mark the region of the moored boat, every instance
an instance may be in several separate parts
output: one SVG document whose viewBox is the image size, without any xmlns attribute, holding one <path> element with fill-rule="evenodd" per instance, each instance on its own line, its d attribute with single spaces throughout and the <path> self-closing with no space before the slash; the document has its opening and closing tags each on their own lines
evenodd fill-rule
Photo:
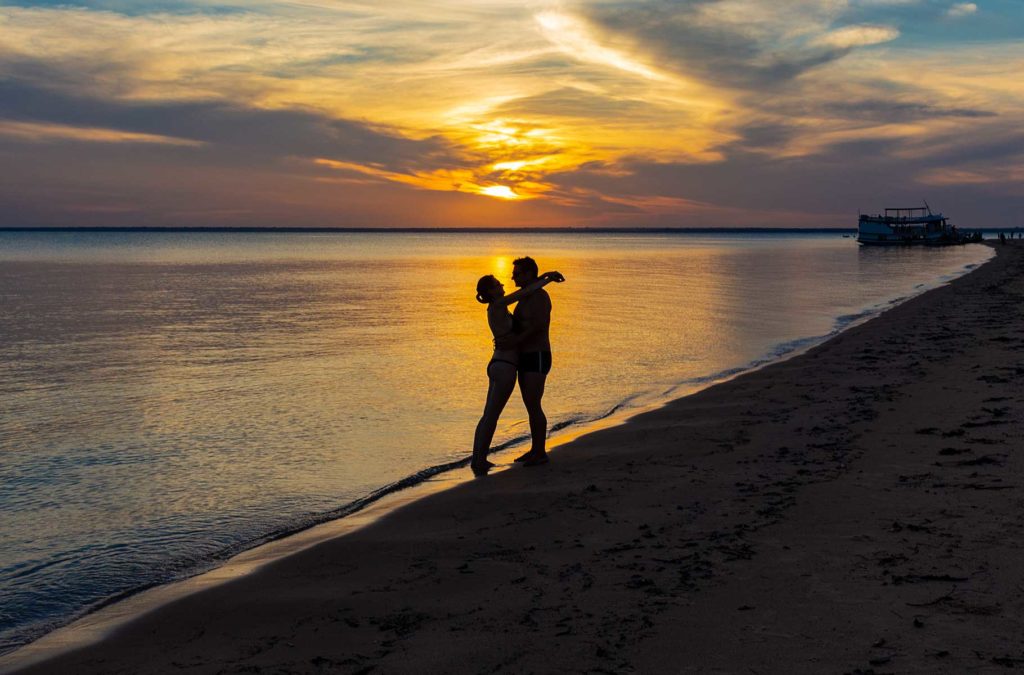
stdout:
<svg viewBox="0 0 1024 675">
<path fill-rule="evenodd" d="M 958 231 L 957 227 L 950 224 L 948 219 L 942 213 L 934 214 L 926 202 L 922 207 L 885 208 L 884 214 L 872 215 L 863 214 L 859 216 L 857 241 L 861 244 L 875 246 L 940 245 L 959 244 L 974 240 L 975 236 Z"/>
</svg>

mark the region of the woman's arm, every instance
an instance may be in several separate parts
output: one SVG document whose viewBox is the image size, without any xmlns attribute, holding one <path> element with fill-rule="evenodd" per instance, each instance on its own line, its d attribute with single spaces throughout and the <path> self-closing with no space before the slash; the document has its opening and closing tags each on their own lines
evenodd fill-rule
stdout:
<svg viewBox="0 0 1024 675">
<path fill-rule="evenodd" d="M 554 282 L 561 283 L 566 279 L 557 271 L 544 272 L 535 282 L 523 287 L 512 293 L 501 298 L 496 301 L 499 305 L 508 305 L 516 302 L 533 293 L 542 288 L 549 283 Z"/>
</svg>

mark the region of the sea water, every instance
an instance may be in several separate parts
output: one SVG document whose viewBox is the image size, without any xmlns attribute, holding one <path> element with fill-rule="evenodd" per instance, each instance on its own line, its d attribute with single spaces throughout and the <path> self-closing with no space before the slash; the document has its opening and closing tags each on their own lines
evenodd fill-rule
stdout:
<svg viewBox="0 0 1024 675">
<path fill-rule="evenodd" d="M 551 286 L 553 363 L 544 404 L 552 430 L 577 429 L 599 419 L 664 401 L 810 345 L 905 298 L 966 272 L 991 256 L 991 249 L 976 245 L 933 249 L 866 249 L 837 234 L 547 233 L 7 233 L 0 233 L 0 651 L 9 650 L 113 598 L 199 572 L 243 549 L 349 511 L 383 492 L 424 479 L 467 458 L 487 387 L 485 368 L 491 348 L 484 307 L 474 300 L 477 277 L 494 273 L 511 292 L 512 260 L 531 254 L 543 270 L 561 270 L 568 282 Z M 528 435 L 525 410 L 515 393 L 494 437 L 496 446 L 514 453 Z"/>
</svg>

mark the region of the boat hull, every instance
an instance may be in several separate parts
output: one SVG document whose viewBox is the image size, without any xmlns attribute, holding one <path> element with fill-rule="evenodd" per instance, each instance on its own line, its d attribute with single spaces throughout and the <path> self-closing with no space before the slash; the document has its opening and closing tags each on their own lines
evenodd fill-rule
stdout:
<svg viewBox="0 0 1024 675">
<path fill-rule="evenodd" d="M 858 237 L 857 242 L 862 245 L 866 246 L 883 247 L 897 247 L 920 246 L 942 246 L 955 242 L 949 242 L 938 240 L 886 240 L 884 241 L 872 239 L 863 239 Z"/>
</svg>

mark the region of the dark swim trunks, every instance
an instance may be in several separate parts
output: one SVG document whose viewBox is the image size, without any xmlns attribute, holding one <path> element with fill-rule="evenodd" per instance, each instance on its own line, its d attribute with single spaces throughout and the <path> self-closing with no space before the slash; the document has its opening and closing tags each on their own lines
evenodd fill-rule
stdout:
<svg viewBox="0 0 1024 675">
<path fill-rule="evenodd" d="M 552 366 L 552 353 L 549 351 L 540 351 L 538 352 L 524 352 L 519 355 L 519 362 L 518 369 L 520 373 L 535 373 L 548 374 Z"/>
</svg>

